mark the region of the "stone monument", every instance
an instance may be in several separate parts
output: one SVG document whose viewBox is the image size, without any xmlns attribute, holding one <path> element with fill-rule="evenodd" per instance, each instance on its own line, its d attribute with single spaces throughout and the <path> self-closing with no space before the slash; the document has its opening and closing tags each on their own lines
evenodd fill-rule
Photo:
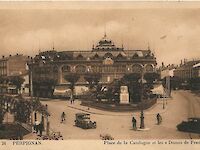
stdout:
<svg viewBox="0 0 200 150">
<path fill-rule="evenodd" d="M 120 104 L 129 104 L 129 96 L 128 87 L 126 86 L 121 86 L 120 89 Z"/>
</svg>

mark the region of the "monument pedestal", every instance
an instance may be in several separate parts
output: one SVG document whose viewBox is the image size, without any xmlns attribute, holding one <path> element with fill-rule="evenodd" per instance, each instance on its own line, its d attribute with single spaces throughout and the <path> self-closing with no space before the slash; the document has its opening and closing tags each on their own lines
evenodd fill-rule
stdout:
<svg viewBox="0 0 200 150">
<path fill-rule="evenodd" d="M 128 87 L 126 86 L 121 86 L 120 90 L 121 88 L 120 93 L 120 104 L 129 104 L 129 98 Z"/>
<path fill-rule="evenodd" d="M 129 104 L 129 94 L 127 93 L 121 93 L 120 96 L 120 104 Z"/>
</svg>

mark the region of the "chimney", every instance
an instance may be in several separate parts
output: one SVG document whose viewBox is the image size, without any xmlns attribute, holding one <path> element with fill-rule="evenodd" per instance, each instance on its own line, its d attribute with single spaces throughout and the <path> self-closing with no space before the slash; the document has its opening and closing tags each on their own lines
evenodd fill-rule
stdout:
<svg viewBox="0 0 200 150">
<path fill-rule="evenodd" d="M 164 62 L 162 62 L 162 68 L 164 68 Z"/>
</svg>

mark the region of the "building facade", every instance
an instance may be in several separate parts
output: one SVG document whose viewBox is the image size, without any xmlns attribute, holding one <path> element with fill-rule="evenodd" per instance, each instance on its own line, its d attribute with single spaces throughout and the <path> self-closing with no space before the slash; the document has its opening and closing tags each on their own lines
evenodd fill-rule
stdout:
<svg viewBox="0 0 200 150">
<path fill-rule="evenodd" d="M 193 66 L 193 77 L 196 78 L 200 78 L 200 63 L 196 64 Z"/>
<path fill-rule="evenodd" d="M 185 62 L 184 64 L 180 64 L 180 66 L 175 69 L 174 72 L 174 76 L 179 78 L 183 81 L 188 81 L 189 79 L 197 77 L 198 73 L 198 67 L 196 68 L 192 67 L 195 65 L 199 63 L 200 63 L 200 60 L 193 60 L 191 61 Z"/>
<path fill-rule="evenodd" d="M 17 93 L 16 91 L 16 87 L 14 85 L 10 85 L 9 81 L 7 80 L 11 77 L 16 76 L 20 76 L 24 78 L 24 77 L 28 75 L 28 68 L 27 63 L 30 58 L 29 56 L 25 56 L 21 54 L 17 54 L 15 55 L 9 55 L 8 57 L 2 56 L 2 58 L 0 60 L 0 77 L 2 80 L 0 84 L 0 93 Z M 30 86 L 22 84 L 22 89 L 28 91 L 24 88 L 30 88 L 28 87 Z M 26 84 L 28 84 L 27 81 Z"/>
<path fill-rule="evenodd" d="M 84 86 L 88 84 L 84 79 L 84 75 L 89 72 L 98 73 L 102 75 L 100 83 L 105 85 L 111 82 L 115 79 L 120 79 L 126 74 L 134 72 L 140 73 L 145 72 L 154 72 L 157 64 L 156 59 L 154 55 L 149 48 L 146 50 L 126 50 L 122 47 L 115 46 L 113 42 L 105 36 L 90 50 L 84 51 L 66 51 L 58 52 L 53 49 L 53 50 L 42 52 L 35 56 L 33 60 L 29 63 L 30 73 L 30 78 L 32 85 L 33 95 L 35 95 L 47 97 L 52 95 L 52 91 L 54 90 L 50 81 L 55 81 L 57 85 L 64 85 L 69 84 L 65 81 L 64 76 L 72 72 L 80 75 L 80 80 L 75 84 L 78 86 Z"/>
</svg>

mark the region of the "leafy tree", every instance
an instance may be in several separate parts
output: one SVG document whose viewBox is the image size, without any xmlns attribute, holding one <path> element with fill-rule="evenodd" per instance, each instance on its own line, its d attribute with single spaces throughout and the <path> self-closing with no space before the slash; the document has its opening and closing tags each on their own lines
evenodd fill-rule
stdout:
<svg viewBox="0 0 200 150">
<path fill-rule="evenodd" d="M 158 73 L 154 72 L 148 72 L 144 74 L 144 78 L 147 82 L 144 87 L 144 97 L 147 98 L 150 96 L 151 90 L 152 88 L 153 90 L 153 83 L 154 81 L 159 79 L 160 77 L 160 75 Z"/>
<path fill-rule="evenodd" d="M 15 102 L 14 111 L 14 115 L 15 121 L 18 121 L 23 123 L 27 123 L 29 120 L 31 112 L 31 103 L 28 101 L 22 100 L 24 99 L 19 99 L 19 100 Z"/>
<path fill-rule="evenodd" d="M 145 73 L 144 75 L 144 79 L 148 82 L 146 83 L 151 83 L 152 85 L 153 81 L 155 81 L 157 78 L 158 80 L 160 75 L 158 73 L 152 72 L 154 73 Z"/>
<path fill-rule="evenodd" d="M 99 73 L 87 73 L 84 77 L 84 78 L 89 84 L 89 88 L 90 90 L 94 88 L 96 86 L 97 86 L 101 78 L 101 74 Z"/>
<path fill-rule="evenodd" d="M 141 89 L 142 87 L 140 81 L 139 83 L 139 79 L 141 79 L 141 74 L 139 73 L 129 73 L 131 74 L 127 74 L 123 77 L 123 81 L 124 80 L 126 85 L 128 86 L 130 97 L 133 102 L 139 102 L 141 99 Z"/>
<path fill-rule="evenodd" d="M 1 106 L 0 108 L 0 124 L 2 124 L 4 119 L 5 112 Z"/>
<path fill-rule="evenodd" d="M 20 76 L 13 76 L 10 78 L 10 82 L 16 86 L 17 90 L 17 91 L 21 90 L 21 87 L 25 80 L 25 79 Z"/>
<path fill-rule="evenodd" d="M 74 90 L 76 82 L 79 80 L 80 77 L 81 76 L 75 73 L 68 73 L 70 74 L 66 74 L 64 77 L 64 79 L 70 83 L 70 88 L 72 92 L 72 99 L 74 96 Z"/>
<path fill-rule="evenodd" d="M 127 81 L 132 82 L 130 83 L 137 82 L 138 82 L 139 79 L 141 79 L 141 74 L 139 73 L 132 73 L 124 75 L 124 77 L 123 78 Z"/>
<path fill-rule="evenodd" d="M 0 84 L 7 83 L 9 82 L 9 78 L 5 76 L 4 77 L 0 76 Z"/>
</svg>

